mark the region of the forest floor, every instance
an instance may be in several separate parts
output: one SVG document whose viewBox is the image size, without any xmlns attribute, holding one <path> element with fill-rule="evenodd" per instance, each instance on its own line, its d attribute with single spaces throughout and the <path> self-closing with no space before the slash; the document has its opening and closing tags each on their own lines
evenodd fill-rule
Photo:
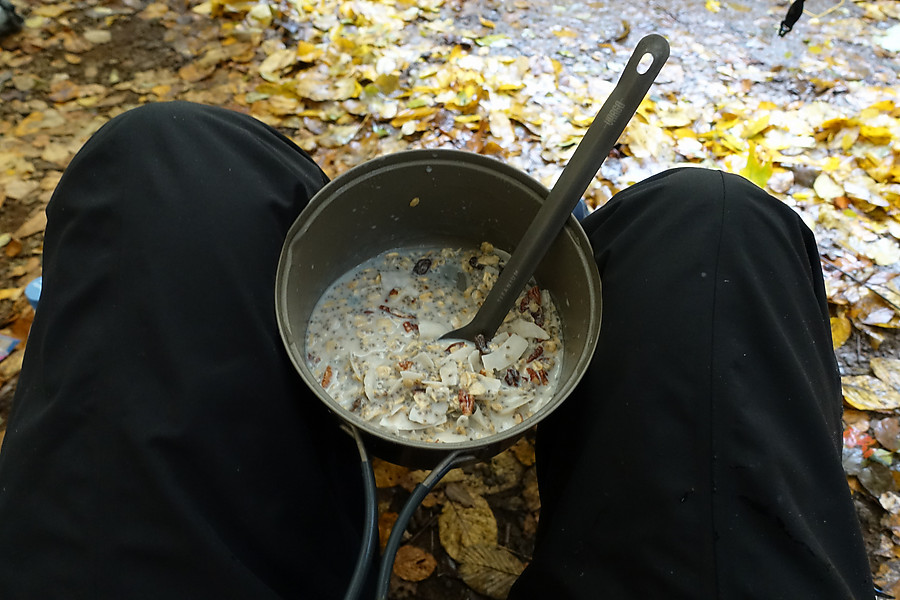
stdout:
<svg viewBox="0 0 900 600">
<path fill-rule="evenodd" d="M 900 243 L 900 107 L 896 98 L 900 68 L 900 1 L 810 1 L 794 30 L 782 38 L 776 34 L 789 2 L 682 0 L 642 3 L 533 0 L 295 0 L 291 2 L 76 0 L 37 3 L 12 0 L 26 20 L 24 31 L 0 40 L 0 329 L 10 353 L 0 361 L 0 440 L 8 416 L 33 314 L 23 288 L 40 274 L 45 207 L 66 165 L 85 140 L 111 117 L 150 101 L 189 100 L 249 113 L 275 127 L 308 150 L 331 177 L 376 156 L 410 148 L 456 147 L 498 157 L 551 186 L 642 35 L 664 34 L 672 46 L 671 58 L 632 123 L 585 196 L 594 209 L 614 193 L 670 166 L 690 164 L 741 173 L 798 211 L 816 233 L 826 279 L 836 351 L 844 380 L 844 465 L 863 526 L 875 581 L 887 591 L 900 592 L 900 335 Z M 432 599 L 501 598 L 529 558 L 540 510 L 530 437 L 491 461 L 451 473 L 416 514 L 396 564 L 392 596 Z M 378 461 L 381 531 L 387 532 L 401 504 L 424 473 Z"/>
</svg>

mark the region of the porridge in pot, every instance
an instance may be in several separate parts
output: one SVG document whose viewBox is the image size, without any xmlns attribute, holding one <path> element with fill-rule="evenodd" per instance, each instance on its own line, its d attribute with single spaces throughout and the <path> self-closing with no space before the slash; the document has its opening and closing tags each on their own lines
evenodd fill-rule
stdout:
<svg viewBox="0 0 900 600">
<path fill-rule="evenodd" d="M 493 338 L 476 343 L 439 337 L 470 322 L 494 283 L 508 255 L 485 242 L 478 249 L 396 249 L 380 254 L 342 276 L 320 298 L 309 320 L 306 344 L 308 366 L 327 393 L 345 409 L 397 436 L 418 441 L 457 442 L 482 438 L 507 429 L 525 420 L 553 397 L 558 382 L 562 349 L 559 315 L 548 292 L 531 283 L 520 296 Z"/>
</svg>

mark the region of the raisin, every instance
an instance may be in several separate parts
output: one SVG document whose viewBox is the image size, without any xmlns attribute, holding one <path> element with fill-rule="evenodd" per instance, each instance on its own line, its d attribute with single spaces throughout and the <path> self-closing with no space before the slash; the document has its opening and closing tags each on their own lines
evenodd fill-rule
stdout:
<svg viewBox="0 0 900 600">
<path fill-rule="evenodd" d="M 416 262 L 412 272 L 418 275 L 422 275 L 426 274 L 432 265 L 432 260 L 429 258 L 423 258 Z"/>
</svg>

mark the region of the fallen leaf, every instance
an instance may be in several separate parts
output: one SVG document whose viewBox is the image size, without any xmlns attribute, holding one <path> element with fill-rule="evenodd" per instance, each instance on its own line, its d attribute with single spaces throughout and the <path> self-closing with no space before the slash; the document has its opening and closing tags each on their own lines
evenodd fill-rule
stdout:
<svg viewBox="0 0 900 600">
<path fill-rule="evenodd" d="M 5 184 L 5 194 L 7 198 L 18 200 L 24 200 L 36 190 L 39 188 L 39 182 L 30 180 L 23 180 L 15 179 Z"/>
<path fill-rule="evenodd" d="M 422 549 L 411 545 L 405 545 L 398 548 L 393 567 L 393 572 L 402 579 L 412 582 L 418 582 L 427 579 L 434 572 L 437 562 L 433 555 Z"/>
<path fill-rule="evenodd" d="M 477 545 L 485 545 L 492 546 L 496 545 L 498 532 L 496 520 L 487 501 L 482 496 L 473 496 L 474 506 L 466 507 L 456 502 L 450 501 L 445 503 L 441 514 L 438 520 L 440 541 L 448 555 L 455 560 L 459 560 L 465 548 Z"/>
<path fill-rule="evenodd" d="M 379 539 L 381 550 L 384 551 L 386 545 L 393 527 L 397 520 L 399 515 L 395 512 L 384 512 L 379 515 L 378 523 L 379 535 Z"/>
<path fill-rule="evenodd" d="M 877 420 L 873 426 L 873 430 L 875 437 L 881 446 L 891 451 L 895 452 L 900 449 L 900 420 L 896 416 Z"/>
<path fill-rule="evenodd" d="M 535 462 L 536 458 L 535 457 L 534 445 L 527 439 L 523 437 L 518 440 L 510 449 L 517 459 L 525 466 L 532 466 Z"/>
<path fill-rule="evenodd" d="M 772 161 L 760 162 L 757 151 L 757 147 L 755 143 L 751 141 L 749 145 L 747 163 L 744 169 L 741 170 L 740 174 L 761 188 L 765 188 L 773 172 L 773 165 Z"/>
<path fill-rule="evenodd" d="M 98 45 L 108 43 L 111 41 L 112 37 L 110 30 L 96 29 L 93 30 L 84 30 L 83 37 L 90 43 Z"/>
<path fill-rule="evenodd" d="M 870 360 L 870 366 L 876 377 L 896 390 L 900 391 L 900 359 L 895 359 L 875 357 Z"/>
<path fill-rule="evenodd" d="M 400 465 L 396 465 L 374 457 L 372 464 L 375 476 L 376 484 L 377 488 L 389 488 L 398 485 L 403 479 L 409 471 L 409 469 Z"/>
<path fill-rule="evenodd" d="M 34 212 L 16 231 L 13 235 L 16 238 L 23 239 L 36 233 L 44 231 L 47 221 L 46 211 L 42 208 Z"/>
<path fill-rule="evenodd" d="M 830 318 L 833 345 L 833 349 L 838 349 L 848 340 L 851 334 L 852 328 L 850 320 L 844 316 Z"/>
<path fill-rule="evenodd" d="M 523 571 L 525 565 L 514 555 L 504 548 L 494 545 L 476 545 L 468 547 L 463 550 L 459 559 L 459 575 L 467 585 L 475 591 L 496 600 L 502 600 L 506 598 L 512 586 Z"/>
<path fill-rule="evenodd" d="M 844 188 L 833 181 L 827 174 L 823 173 L 816 178 L 813 188 L 818 196 L 826 201 L 834 199 L 844 195 Z"/>
<path fill-rule="evenodd" d="M 881 412 L 887 412 L 900 407 L 900 393 L 892 387 L 875 377 L 864 375 L 860 376 L 846 376 L 841 378 L 844 400 L 855 409 Z"/>
</svg>

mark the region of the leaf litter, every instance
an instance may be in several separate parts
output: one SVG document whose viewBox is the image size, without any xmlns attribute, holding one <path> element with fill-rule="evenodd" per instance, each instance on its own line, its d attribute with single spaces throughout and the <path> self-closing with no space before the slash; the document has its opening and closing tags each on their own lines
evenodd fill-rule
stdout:
<svg viewBox="0 0 900 600">
<path fill-rule="evenodd" d="M 6 260 L 0 270 L 0 333 L 21 341 L 0 364 L 0 420 L 7 416 L 33 312 L 22 294 L 26 284 L 40 274 L 44 208 L 64 168 L 87 138 L 111 117 L 144 103 L 179 99 L 213 104 L 248 113 L 278 128 L 310 153 L 331 177 L 376 156 L 410 148 L 459 148 L 494 156 L 552 186 L 619 74 L 637 39 L 653 30 L 669 37 L 673 56 L 585 196 L 592 209 L 603 205 L 612 194 L 667 167 L 693 165 L 740 173 L 796 210 L 816 233 L 825 274 L 834 343 L 842 370 L 845 400 L 844 463 L 862 515 L 877 511 L 866 531 L 878 583 L 894 591 L 900 578 L 900 492 L 895 483 L 900 445 L 898 367 L 900 231 L 900 105 L 897 96 L 897 1 L 807 2 L 807 13 L 784 39 L 775 34 L 788 4 L 678 0 L 664 4 L 471 0 L 324 0 L 145 2 L 131 0 L 64 2 L 36 5 L 14 2 L 25 19 L 25 30 L 0 42 L 0 248 Z M 425 501 L 409 530 L 395 592 L 430 598 L 452 597 L 446 585 L 468 585 L 483 597 L 503 597 L 507 588 L 479 583 L 490 572 L 513 574 L 504 555 L 527 564 L 540 509 L 533 446 L 528 438 L 488 463 L 453 471 Z M 400 503 L 425 474 L 377 461 L 382 540 L 390 530 Z"/>
</svg>

